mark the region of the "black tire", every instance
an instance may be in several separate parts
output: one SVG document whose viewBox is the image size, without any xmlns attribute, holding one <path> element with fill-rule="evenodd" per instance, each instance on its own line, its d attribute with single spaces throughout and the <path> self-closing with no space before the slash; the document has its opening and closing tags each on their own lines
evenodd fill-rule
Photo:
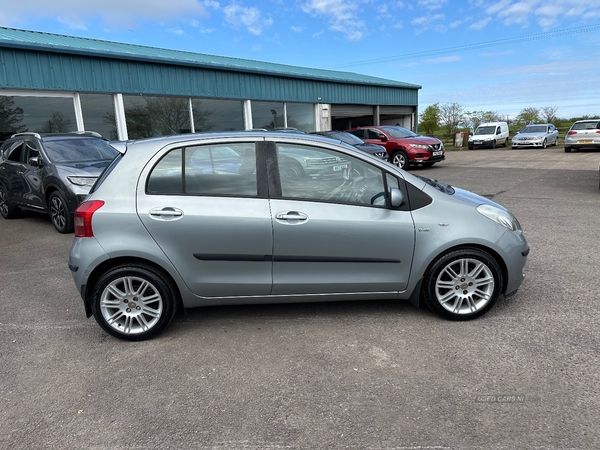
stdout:
<svg viewBox="0 0 600 450">
<path fill-rule="evenodd" d="M 291 178 L 305 178 L 306 174 L 303 168 L 300 164 L 295 161 L 287 161 L 282 166 L 281 173 L 282 177 Z"/>
<path fill-rule="evenodd" d="M 470 150 L 473 150 L 473 146 L 468 146 L 469 151 Z"/>
<path fill-rule="evenodd" d="M 150 267 L 140 264 L 128 264 L 112 268 L 98 280 L 94 286 L 92 293 L 91 307 L 95 319 L 104 331 L 115 337 L 131 341 L 139 341 L 153 338 L 165 329 L 173 319 L 176 309 L 176 290 L 168 279 Z M 145 296 L 147 301 L 139 299 Z"/>
<path fill-rule="evenodd" d="M 500 296 L 503 282 L 502 272 L 494 258 L 482 250 L 473 248 L 466 248 L 453 251 L 438 258 L 428 269 L 424 276 L 423 291 L 425 302 L 432 311 L 445 318 L 452 320 L 469 320 L 481 316 L 491 309 Z"/>
<path fill-rule="evenodd" d="M 497 144 L 495 139 L 493 140 L 492 140 L 491 144 L 491 148 L 494 149 L 496 148 L 496 144 Z"/>
<path fill-rule="evenodd" d="M 67 203 L 63 194 L 59 191 L 53 191 L 49 198 L 48 204 L 51 220 L 56 230 L 60 233 L 69 233 L 73 232 L 74 224 L 73 212 L 69 211 Z"/>
<path fill-rule="evenodd" d="M 20 209 L 12 204 L 9 197 L 8 190 L 4 186 L 0 186 L 0 213 L 4 219 L 12 219 L 18 217 L 20 212 Z"/>
<path fill-rule="evenodd" d="M 545 138 L 542 144 L 542 148 L 545 149 L 547 148 L 547 141 Z"/>
<path fill-rule="evenodd" d="M 511 146 L 511 149 L 515 149 L 518 147 L 514 146 Z"/>
<path fill-rule="evenodd" d="M 407 170 L 409 165 L 409 158 L 407 154 L 404 150 L 398 150 L 393 153 L 391 158 L 391 162 L 399 168 Z"/>
<path fill-rule="evenodd" d="M 571 152 L 571 148 L 566 146 L 564 148 L 564 152 L 569 153 Z"/>
</svg>

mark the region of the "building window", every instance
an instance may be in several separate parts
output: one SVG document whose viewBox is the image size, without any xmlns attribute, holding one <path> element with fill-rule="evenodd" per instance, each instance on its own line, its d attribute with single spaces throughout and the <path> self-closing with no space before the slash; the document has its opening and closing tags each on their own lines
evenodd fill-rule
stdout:
<svg viewBox="0 0 600 450">
<path fill-rule="evenodd" d="M 316 131 L 315 108 L 314 104 L 302 103 L 286 103 L 287 127 L 292 127 L 302 131 L 309 132 Z"/>
<path fill-rule="evenodd" d="M 118 140 L 117 129 L 115 119 L 113 96 L 109 94 L 89 94 L 81 93 L 80 98 L 85 130 L 98 132 L 104 137 L 110 140 Z"/>
<path fill-rule="evenodd" d="M 127 129 L 129 139 L 135 139 L 170 135 L 191 132 L 189 108 L 189 99 L 185 97 L 149 96 L 146 95 L 128 96 L 123 95 L 123 99 Z"/>
<path fill-rule="evenodd" d="M 244 130 L 244 126 L 242 102 L 238 100 L 208 99 L 207 98 L 193 98 L 192 103 L 195 132 L 210 131 L 239 131 Z"/>
<path fill-rule="evenodd" d="M 253 128 L 262 128 L 266 129 L 281 128 L 285 127 L 284 103 L 280 102 L 266 102 L 252 101 L 252 118 Z"/>
<path fill-rule="evenodd" d="M 42 133 L 51 132 L 68 132 L 77 130 L 77 124 L 75 116 L 74 104 L 72 94 L 67 97 L 51 96 L 0 96 L 0 140 L 4 140 L 13 133 L 29 131 Z"/>
</svg>

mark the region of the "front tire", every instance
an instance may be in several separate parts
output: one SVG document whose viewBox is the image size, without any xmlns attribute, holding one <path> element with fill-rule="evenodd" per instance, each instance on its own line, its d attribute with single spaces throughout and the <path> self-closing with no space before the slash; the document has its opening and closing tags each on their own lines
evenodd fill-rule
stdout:
<svg viewBox="0 0 600 450">
<path fill-rule="evenodd" d="M 503 281 L 502 274 L 497 262 L 486 252 L 473 248 L 466 248 L 453 251 L 438 258 L 427 271 L 424 278 L 423 291 L 425 302 L 432 311 L 445 318 L 452 320 L 469 320 L 481 316 L 491 309 L 500 296 Z"/>
<path fill-rule="evenodd" d="M 408 156 L 406 152 L 402 150 L 398 150 L 392 156 L 392 158 L 391 162 L 398 167 L 402 169 L 407 169 L 409 165 L 409 160 Z"/>
<path fill-rule="evenodd" d="M 15 206 L 11 203 L 8 191 L 4 186 L 0 186 L 0 213 L 4 219 L 12 219 L 18 217 L 20 211 L 18 207 Z"/>
<path fill-rule="evenodd" d="M 68 209 L 67 203 L 63 194 L 59 191 L 55 191 L 50 195 L 49 200 L 50 214 L 52 222 L 56 230 L 60 233 L 72 233 L 74 228 L 73 223 L 73 214 Z"/>
<path fill-rule="evenodd" d="M 542 148 L 545 149 L 547 148 L 547 141 L 548 140 L 544 139 L 542 144 Z"/>
<path fill-rule="evenodd" d="M 139 341 L 153 338 L 165 329 L 171 321 L 175 314 L 176 294 L 171 282 L 159 274 L 150 267 L 134 264 L 119 266 L 110 270 L 99 279 L 93 289 L 91 305 L 94 317 L 98 324 L 110 335 L 129 341 Z"/>
</svg>

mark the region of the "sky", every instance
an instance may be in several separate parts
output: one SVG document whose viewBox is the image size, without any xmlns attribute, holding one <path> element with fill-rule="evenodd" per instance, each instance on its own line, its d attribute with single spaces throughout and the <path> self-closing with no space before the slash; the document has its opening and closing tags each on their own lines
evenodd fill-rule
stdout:
<svg viewBox="0 0 600 450">
<path fill-rule="evenodd" d="M 512 119 L 527 107 L 555 107 L 560 118 L 600 114 L 600 0 L 422 0 L 408 1 L 388 0 L 261 0 L 21 0 L 16 2 L 5 2 L 0 10 L 0 26 L 277 63 L 358 73 L 423 86 L 419 93 L 419 111 L 434 103 L 458 103 L 467 111 L 492 111 Z"/>
</svg>

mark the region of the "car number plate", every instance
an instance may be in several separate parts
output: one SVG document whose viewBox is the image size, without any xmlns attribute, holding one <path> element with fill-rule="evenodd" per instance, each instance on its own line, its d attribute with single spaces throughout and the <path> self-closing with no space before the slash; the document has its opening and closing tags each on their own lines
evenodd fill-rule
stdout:
<svg viewBox="0 0 600 450">
<path fill-rule="evenodd" d="M 593 143 L 593 140 L 578 140 L 577 144 L 578 143 Z"/>
<path fill-rule="evenodd" d="M 477 140 L 473 142 L 476 144 L 481 144 L 482 142 L 483 141 L 479 141 Z"/>
<path fill-rule="evenodd" d="M 333 166 L 333 171 L 336 172 L 340 171 L 348 167 L 347 165 L 339 165 L 337 166 Z"/>
<path fill-rule="evenodd" d="M 433 154 L 433 156 L 438 156 L 442 155 L 442 151 L 434 151 Z"/>
</svg>

